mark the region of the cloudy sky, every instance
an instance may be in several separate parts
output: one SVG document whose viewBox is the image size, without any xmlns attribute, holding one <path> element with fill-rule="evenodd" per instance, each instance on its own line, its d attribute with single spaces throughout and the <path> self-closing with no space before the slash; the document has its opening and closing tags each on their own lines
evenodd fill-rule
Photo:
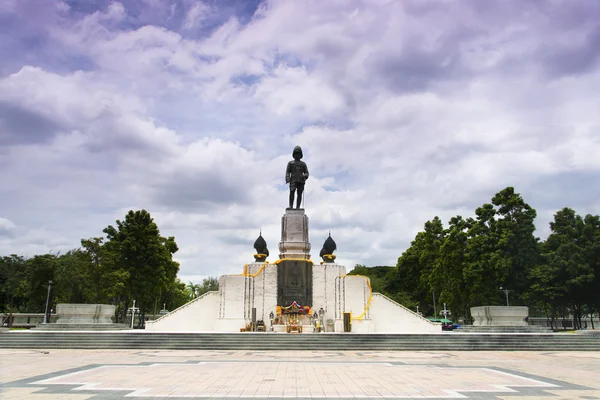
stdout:
<svg viewBox="0 0 600 400">
<path fill-rule="evenodd" d="M 241 271 L 244 264 L 253 260 L 253 243 L 261 228 L 274 262 L 280 237 L 280 220 L 288 201 L 284 173 L 294 145 L 302 145 L 311 176 L 306 186 L 305 200 L 315 261 L 329 229 L 338 245 L 338 259 L 342 264 L 393 265 L 426 221 L 438 214 L 444 221 L 457 214 L 465 216 L 510 184 L 538 211 L 537 234 L 544 239 L 554 211 L 569 205 L 581 214 L 600 212 L 600 1 L 580 0 L 447 1 L 443 0 L 272 0 L 123 0 L 0 0 L 0 254 L 32 255 L 78 247 L 80 239 L 102 235 L 102 229 L 132 209 L 148 209 L 165 236 L 174 235 L 179 246 L 180 277 L 185 281 Z"/>
</svg>

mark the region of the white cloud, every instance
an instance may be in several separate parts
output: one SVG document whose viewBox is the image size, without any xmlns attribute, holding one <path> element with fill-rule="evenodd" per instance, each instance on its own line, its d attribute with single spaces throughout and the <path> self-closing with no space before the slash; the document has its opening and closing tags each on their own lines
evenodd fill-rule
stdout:
<svg viewBox="0 0 600 400">
<path fill-rule="evenodd" d="M 183 25 L 183 29 L 188 30 L 198 27 L 198 25 L 210 15 L 212 11 L 210 6 L 201 1 L 196 1 L 193 5 L 187 12 L 184 21 Z"/>
<path fill-rule="evenodd" d="M 11 237 L 14 233 L 16 226 L 11 220 L 4 218 L 0 217 L 0 237 L 6 236 Z"/>
<path fill-rule="evenodd" d="M 238 15 L 226 16 L 220 26 L 208 27 L 223 10 L 197 1 L 183 10 L 148 0 L 143 12 L 145 20 L 170 20 L 164 24 L 127 25 L 135 19 L 124 2 L 82 15 L 65 8 L 50 7 L 45 18 L 37 18 L 48 40 L 37 63 L 23 57 L 20 68 L 0 77 L 0 172 L 2 204 L 0 226 L 23 234 L 2 239 L 0 250 L 14 253 L 77 246 L 80 238 L 100 235 L 102 229 L 133 207 L 150 210 L 164 235 L 174 235 L 181 249 L 177 255 L 184 280 L 237 272 L 251 259 L 253 242 L 261 228 L 274 261 L 288 192 L 282 175 L 296 143 L 302 146 L 311 174 L 306 187 L 306 208 L 310 218 L 314 260 L 330 228 L 338 246 L 339 261 L 347 264 L 392 265 L 427 219 L 438 215 L 445 220 L 458 213 L 466 216 L 508 184 L 514 186 L 539 213 L 540 235 L 555 210 L 572 205 L 581 213 L 598 213 L 599 161 L 598 117 L 600 73 L 589 37 L 600 31 L 593 12 L 584 5 L 567 13 L 554 3 L 522 5 L 527 12 L 515 12 L 515 4 L 495 4 L 484 7 L 474 3 L 435 1 L 265 2 L 246 25 Z M 25 12 L 11 6 L 9 14 Z"/>
</svg>

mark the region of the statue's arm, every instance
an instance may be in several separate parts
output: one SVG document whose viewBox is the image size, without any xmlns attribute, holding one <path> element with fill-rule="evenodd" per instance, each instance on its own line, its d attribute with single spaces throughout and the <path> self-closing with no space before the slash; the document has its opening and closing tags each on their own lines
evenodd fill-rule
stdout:
<svg viewBox="0 0 600 400">
<path fill-rule="evenodd" d="M 304 174 L 304 178 L 305 180 L 308 179 L 309 175 L 309 172 L 306 164 L 304 164 L 304 170 L 305 170 Z"/>
<path fill-rule="evenodd" d="M 290 182 L 291 168 L 291 162 L 288 162 L 288 164 L 286 170 L 285 179 L 286 183 L 288 183 Z"/>
</svg>

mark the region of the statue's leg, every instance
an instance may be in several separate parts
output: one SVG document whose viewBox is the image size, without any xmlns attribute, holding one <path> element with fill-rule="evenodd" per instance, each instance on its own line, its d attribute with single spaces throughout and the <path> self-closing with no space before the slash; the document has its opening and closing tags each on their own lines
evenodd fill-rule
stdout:
<svg viewBox="0 0 600 400">
<path fill-rule="evenodd" d="M 290 209 L 293 208 L 293 204 L 295 188 L 290 188 L 289 199 L 289 207 Z"/>
<path fill-rule="evenodd" d="M 297 194 L 296 208 L 299 209 L 302 201 L 303 189 L 304 191 L 304 185 L 298 185 L 297 190 L 298 196 Z"/>
</svg>

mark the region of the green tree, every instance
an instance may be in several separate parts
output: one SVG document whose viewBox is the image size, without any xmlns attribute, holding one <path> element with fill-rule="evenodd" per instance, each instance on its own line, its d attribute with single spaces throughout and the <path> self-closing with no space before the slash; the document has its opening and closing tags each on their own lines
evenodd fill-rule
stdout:
<svg viewBox="0 0 600 400">
<path fill-rule="evenodd" d="M 440 303 L 447 303 L 450 310 L 452 310 L 454 318 L 467 320 L 470 315 L 470 311 L 469 284 L 463 273 L 465 265 L 465 255 L 469 238 L 468 231 L 474 222 L 471 218 L 466 220 L 459 216 L 451 218 L 451 219 L 442 244 L 440 248 L 437 262 L 434 265 L 430 279 L 434 284 L 434 286 L 440 288 L 439 297 Z"/>
<path fill-rule="evenodd" d="M 464 276 L 469 285 L 469 298 L 472 305 L 497 304 L 502 304 L 503 299 L 500 295 L 499 287 L 506 287 L 515 291 L 516 296 L 522 296 L 529 286 L 527 279 L 528 273 L 538 262 L 538 240 L 533 234 L 535 230 L 534 222 L 536 213 L 512 187 L 508 187 L 492 197 L 492 204 L 485 204 L 475 210 L 476 218 L 470 226 L 468 233 L 469 237 L 465 252 L 465 265 Z"/>
<path fill-rule="evenodd" d="M 186 290 L 188 294 L 189 299 L 192 300 L 201 296 L 208 292 L 213 291 L 217 291 L 219 288 L 219 283 L 217 277 L 210 277 L 203 279 L 202 283 L 198 284 L 194 284 L 191 280 L 186 286 Z"/>
<path fill-rule="evenodd" d="M 86 303 L 85 287 L 87 283 L 83 262 L 83 253 L 79 250 L 71 250 L 58 256 L 55 261 L 55 267 L 53 273 L 53 278 L 54 282 L 53 286 L 54 298 L 56 303 Z"/>
<path fill-rule="evenodd" d="M 393 271 L 394 267 L 381 266 L 367 267 L 363 265 L 357 264 L 347 275 L 361 275 L 366 276 L 369 278 L 372 291 L 388 295 L 388 291 L 386 278 L 389 272 Z"/>
<path fill-rule="evenodd" d="M 376 293 L 380 293 L 403 305 L 408 308 L 415 309 L 418 304 L 406 293 L 395 289 L 394 284 L 394 280 L 397 274 L 395 267 L 385 266 L 378 266 L 368 267 L 363 265 L 357 264 L 347 275 L 360 275 L 367 276 L 370 281 L 372 292 Z"/>
<path fill-rule="evenodd" d="M 563 300 L 568 304 L 562 304 L 569 306 L 573 315 L 575 328 L 581 328 L 581 317 L 583 306 L 589 302 L 595 279 L 593 260 L 589 258 L 590 242 L 584 239 L 585 221 L 570 208 L 564 208 L 555 214 L 554 221 L 550 223 L 551 233 L 547 239 L 544 254 L 549 270 L 556 271 L 562 283 L 561 288 L 564 294 Z"/>
<path fill-rule="evenodd" d="M 600 216 L 587 214 L 583 220 L 582 244 L 584 248 L 584 259 L 587 265 L 586 272 L 589 276 L 589 281 L 585 286 L 585 300 L 587 307 L 587 311 L 590 316 L 593 329 L 594 327 L 593 315 L 600 309 Z"/>
<path fill-rule="evenodd" d="M 441 289 L 438 285 L 438 281 L 432 280 L 431 274 L 439 260 L 439 252 L 444 239 L 445 233 L 441 220 L 437 216 L 431 221 L 427 221 L 424 226 L 424 231 L 418 233 L 408 249 L 399 257 L 397 265 L 397 273 L 393 280 L 394 283 L 390 285 L 390 290 L 398 294 L 403 293 L 409 296 L 402 296 L 407 300 L 418 304 L 424 314 L 432 314 L 434 310 L 434 298 L 438 296 Z"/>
<path fill-rule="evenodd" d="M 201 284 L 197 286 L 196 291 L 196 297 L 199 297 L 210 291 L 218 291 L 219 289 L 219 283 L 217 278 L 215 277 L 210 277 L 203 279 L 203 280 Z"/>
<path fill-rule="evenodd" d="M 524 201 L 520 194 L 516 193 L 513 187 L 507 187 L 492 198 L 492 203 L 496 208 L 497 212 L 496 231 L 498 256 L 496 260 L 497 264 L 496 268 L 497 278 L 501 286 L 513 289 L 517 297 L 521 296 L 529 285 L 527 278 L 529 272 L 538 262 L 538 239 L 534 236 L 536 211 Z"/>
<path fill-rule="evenodd" d="M 126 287 L 127 296 L 124 304 L 129 304 L 129 301 L 135 299 L 140 309 L 141 315 L 140 321 L 144 320 L 145 313 L 152 310 L 162 292 L 170 288 L 175 280 L 179 267 L 178 263 L 173 260 L 172 256 L 178 249 L 173 236 L 166 238 L 162 237 L 156 224 L 150 215 L 145 209 L 138 211 L 129 211 L 125 217 L 124 221 L 116 220 L 116 227 L 110 226 L 104 229 L 108 239 L 107 249 L 115 254 L 119 268 L 128 273 L 128 281 Z M 124 306 L 123 312 L 128 308 Z"/>
<path fill-rule="evenodd" d="M 37 255 L 25 260 L 25 273 L 23 285 L 24 296 L 27 297 L 27 304 L 25 312 L 45 312 L 45 308 L 47 297 L 47 290 L 49 281 L 54 281 L 54 276 L 57 265 L 57 256 L 54 254 L 44 254 L 42 255 Z M 50 303 L 53 303 L 52 298 L 54 297 L 55 289 L 51 293 Z"/>
<path fill-rule="evenodd" d="M 600 230 L 600 220 L 598 216 L 587 215 L 583 218 L 570 208 L 563 208 L 554 215 L 554 220 L 550 223 L 551 233 L 541 245 L 541 262 L 531 270 L 530 276 L 531 284 L 527 294 L 527 299 L 545 312 L 549 319 L 552 327 L 557 327 L 555 321 L 559 316 L 568 314 L 573 317 L 573 325 L 577 330 L 582 328 L 582 315 L 587 311 L 591 316 L 598 306 L 600 289 L 598 281 Z"/>
<path fill-rule="evenodd" d="M 565 285 L 566 279 L 565 271 L 559 263 L 554 262 L 550 263 L 551 257 L 547 248 L 547 242 L 540 243 L 540 263 L 534 267 L 529 271 L 529 280 L 531 284 L 525 294 L 525 298 L 529 305 L 539 310 L 543 311 L 550 323 L 551 328 L 556 328 L 556 320 L 558 311 L 566 301 L 567 290 Z"/>
<path fill-rule="evenodd" d="M 187 285 L 178 278 L 171 283 L 163 293 L 161 297 L 161 301 L 168 310 L 173 310 L 189 302 L 191 298 L 191 293 Z"/>
<path fill-rule="evenodd" d="M 23 288 L 24 277 L 25 273 L 25 261 L 23 257 L 13 254 L 13 255 L 0 258 L 0 292 L 5 296 L 8 309 L 8 327 L 12 327 L 12 316 L 15 304 L 15 298 L 19 295 Z"/>
<path fill-rule="evenodd" d="M 111 252 L 109 248 L 101 237 L 93 237 L 93 238 L 81 240 L 82 250 L 82 263 L 84 267 L 86 294 L 87 301 L 91 303 L 103 303 L 119 305 L 121 300 L 125 299 L 127 292 L 127 283 L 129 280 L 129 272 L 119 266 L 118 259 L 118 254 Z"/>
</svg>

